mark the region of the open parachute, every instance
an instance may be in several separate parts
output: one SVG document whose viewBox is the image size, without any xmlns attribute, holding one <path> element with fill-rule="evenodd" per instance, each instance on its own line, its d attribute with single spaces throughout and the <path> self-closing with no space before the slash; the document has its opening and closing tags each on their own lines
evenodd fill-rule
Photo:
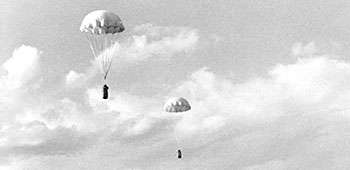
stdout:
<svg viewBox="0 0 350 170">
<path fill-rule="evenodd" d="M 80 27 L 80 31 L 85 35 L 90 44 L 91 49 L 96 61 L 98 62 L 99 68 L 103 76 L 105 83 L 103 89 L 104 93 L 103 98 L 106 99 L 108 98 L 108 86 L 106 85 L 107 81 L 107 76 L 111 67 L 112 61 L 115 54 L 116 46 L 115 44 L 117 39 L 117 34 L 123 32 L 125 28 L 119 16 L 112 12 L 104 10 L 97 10 L 92 12 L 85 16 L 82 22 Z"/>
<path fill-rule="evenodd" d="M 191 107 L 189 103 L 185 98 L 179 97 L 175 97 L 168 99 L 164 106 L 165 111 L 170 112 L 183 112 L 187 111 L 191 109 Z"/>
<path fill-rule="evenodd" d="M 191 105 L 190 104 L 185 98 L 181 97 L 174 97 L 167 100 L 164 106 L 164 110 L 167 112 L 174 113 L 181 112 L 185 112 L 190 110 L 191 109 Z M 174 136 L 178 145 L 179 148 L 180 146 L 180 142 L 176 132 L 176 129 L 174 129 Z M 177 150 L 178 158 L 180 159 L 182 158 L 182 154 L 181 149 L 179 149 Z"/>
</svg>

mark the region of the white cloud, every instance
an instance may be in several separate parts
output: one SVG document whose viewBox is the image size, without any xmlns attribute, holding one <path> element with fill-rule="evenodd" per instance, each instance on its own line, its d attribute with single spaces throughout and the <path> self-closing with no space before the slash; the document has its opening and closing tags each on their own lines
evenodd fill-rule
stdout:
<svg viewBox="0 0 350 170">
<path fill-rule="evenodd" d="M 350 156 L 350 148 L 344 142 L 348 137 L 338 137 L 348 133 L 349 116 L 350 80 L 350 64 L 343 61 L 328 58 L 324 56 L 319 57 L 299 59 L 295 64 L 285 65 L 279 64 L 271 70 L 269 78 L 258 78 L 242 84 L 234 84 L 228 80 L 217 76 L 206 68 L 199 70 L 191 75 L 188 80 L 175 90 L 173 94 L 187 97 L 191 101 L 193 110 L 184 115 L 178 126 L 183 136 L 191 135 L 183 139 L 185 145 L 189 148 L 203 146 L 209 147 L 213 145 L 212 150 L 207 148 L 207 153 L 222 159 L 216 160 L 227 167 L 217 164 L 208 169 L 232 169 L 251 165 L 248 169 L 322 169 L 321 162 L 329 167 L 349 165 L 345 162 L 337 162 L 341 165 L 335 165 L 332 159 L 343 160 L 344 156 Z M 224 121 L 219 121 L 215 123 L 206 123 L 212 118 L 217 116 Z M 310 159 L 316 155 L 326 155 L 327 151 L 334 154 Z M 282 161 L 267 163 L 259 165 L 263 162 L 276 160 L 281 159 Z M 214 134 L 206 130 L 210 127 L 216 129 Z M 323 132 L 327 128 L 332 128 L 331 132 Z M 191 145 L 192 141 L 196 139 L 196 145 Z M 227 151 L 218 149 L 223 146 Z M 228 141 L 221 144 L 220 140 Z M 340 152 L 340 148 L 345 149 Z M 229 163 L 233 161 L 238 163 Z M 285 162 L 282 160 L 289 159 Z"/>
<path fill-rule="evenodd" d="M 23 45 L 17 49 L 13 52 L 13 56 L 9 59 L 3 64 L 3 67 L 7 73 L 6 77 L 4 77 L 7 87 L 11 88 L 17 88 L 23 85 L 28 82 L 31 78 L 33 78 L 38 71 L 39 69 L 39 61 L 41 53 L 38 49 L 30 46 Z"/>
<path fill-rule="evenodd" d="M 59 126 L 59 127 L 52 129 L 48 128 L 45 123 L 38 121 L 34 121 L 24 124 L 17 124 L 1 132 L 3 135 L 0 140 L 1 140 L 0 147 L 0 152 L 6 153 L 0 157 L 0 159 L 6 159 L 7 157 L 27 155 L 50 155 L 73 154 L 78 151 L 82 149 L 91 142 L 90 138 L 93 135 L 85 136 L 77 131 L 74 127 L 68 128 Z"/>
<path fill-rule="evenodd" d="M 78 82 L 78 81 L 82 81 L 83 78 L 84 80 L 85 74 L 81 73 L 76 73 L 75 71 L 71 70 L 65 77 L 65 82 L 67 86 L 71 86 Z"/>
<path fill-rule="evenodd" d="M 143 98 L 138 96 L 128 94 L 124 92 L 112 92 L 109 99 L 107 100 L 102 99 L 102 93 L 100 89 L 89 89 L 87 92 L 88 100 L 89 104 L 93 107 L 95 114 L 102 115 L 108 115 L 113 114 L 114 118 L 108 116 L 109 121 L 104 123 L 104 125 L 111 126 L 113 129 L 124 128 L 120 126 L 127 126 L 125 134 L 128 135 L 134 134 L 138 134 L 150 128 L 150 126 L 153 122 L 148 119 L 153 116 L 157 116 L 157 114 L 161 110 L 157 108 L 157 101 L 154 99 Z M 130 132 L 132 134 L 127 134 Z"/>
<path fill-rule="evenodd" d="M 24 108 L 22 112 L 16 116 L 16 122 L 22 124 L 26 124 L 34 121 L 38 121 L 43 123 L 50 129 L 56 128 L 60 126 L 69 128 L 73 127 L 77 129 L 81 132 L 90 132 L 92 127 L 90 127 L 86 116 L 82 112 L 80 107 L 75 102 L 68 98 L 62 98 L 64 99 L 57 100 L 51 103 L 51 102 L 42 103 L 37 106 L 33 106 L 28 108 Z"/>
<path fill-rule="evenodd" d="M 184 27 L 170 27 L 154 26 L 151 24 L 146 24 L 144 25 L 136 26 L 134 29 L 135 35 L 128 38 L 126 42 L 122 42 L 121 44 L 119 56 L 124 60 L 131 62 L 140 61 L 145 60 L 151 57 L 157 57 L 161 58 L 166 59 L 172 56 L 177 53 L 182 52 L 188 52 L 194 49 L 198 41 L 199 36 L 196 30 Z"/>
<path fill-rule="evenodd" d="M 2 65 L 0 81 L 0 114 L 1 112 L 0 124 L 6 124 L 12 121 L 16 114 L 20 112 L 23 108 L 22 106 L 29 99 L 25 96 L 32 94 L 42 84 L 42 79 L 37 75 L 40 75 L 40 58 L 41 52 L 37 48 L 23 45 L 13 51 L 13 56 L 3 63 Z"/>
<path fill-rule="evenodd" d="M 315 43 L 314 41 L 312 42 L 311 42 L 305 45 L 303 43 L 299 43 L 295 44 L 294 45 L 292 49 L 292 55 L 297 56 L 295 57 L 300 57 L 314 55 L 317 51 L 318 53 L 318 48 Z"/>
<path fill-rule="evenodd" d="M 96 132 L 100 129 L 95 129 L 94 125 L 90 124 L 90 120 L 94 120 L 94 118 L 88 118 L 88 116 L 81 112 L 81 108 L 74 102 L 67 98 L 58 101 L 42 103 L 36 106 L 26 107 L 14 114 L 14 115 L 10 121 L 5 121 L 0 130 L 0 153 L 5 153 L 0 156 L 0 161 L 8 161 L 12 158 L 17 158 L 21 157 L 27 159 L 27 157 L 46 155 L 73 155 L 85 149 L 92 144 L 98 141 L 98 136 L 103 135 Z"/>
<path fill-rule="evenodd" d="M 98 72 L 99 74 L 99 68 L 98 63 L 96 63 L 94 59 L 93 61 L 92 59 L 91 64 L 84 72 L 85 73 L 79 73 L 73 70 L 71 70 L 65 75 L 65 79 L 64 81 L 65 87 L 70 88 L 68 89 L 73 89 L 78 87 L 87 86 L 87 84 Z"/>
<path fill-rule="evenodd" d="M 346 50 L 345 49 L 345 44 L 337 42 L 331 41 L 323 42 L 325 41 L 311 41 L 313 42 L 303 43 L 295 43 L 292 48 L 291 51 L 291 56 L 298 58 L 303 58 L 308 57 L 306 58 L 316 57 L 324 55 L 335 59 L 346 59 L 346 56 L 343 56 L 342 51 Z"/>
<path fill-rule="evenodd" d="M 0 139 L 1 148 L 0 153 L 5 152 L 10 154 L 18 164 L 25 166 L 27 158 L 18 159 L 22 155 L 32 154 L 41 159 L 36 167 L 48 168 L 43 165 L 52 165 L 58 160 L 65 162 L 65 169 L 123 169 L 177 169 L 187 167 L 198 169 L 238 169 L 243 170 L 266 169 L 282 169 L 286 170 L 299 169 L 349 169 L 350 145 L 348 145 L 350 129 L 350 63 L 340 60 L 328 58 L 326 55 L 302 58 L 292 64 L 278 64 L 269 71 L 269 76 L 250 80 L 244 83 L 237 84 L 212 72 L 209 68 L 203 68 L 194 72 L 183 82 L 172 86 L 168 96 L 182 96 L 189 99 L 193 109 L 185 113 L 173 114 L 166 113 L 162 110 L 166 97 L 155 96 L 145 97 L 118 91 L 111 91 L 109 100 L 103 100 L 100 88 L 87 89 L 86 102 L 89 106 L 82 106 L 67 98 L 61 100 L 44 110 L 28 110 L 17 117 L 17 124 L 10 126 L 1 126 Z M 175 151 L 181 147 L 184 155 L 181 165 L 176 159 Z M 175 143 L 174 128 L 180 140 L 179 144 Z M 66 157 L 55 156 L 58 153 L 66 153 Z M 69 153 L 81 153 L 70 157 Z M 51 155 L 45 157 L 40 155 Z"/>
<path fill-rule="evenodd" d="M 135 162 L 141 161 L 136 165 L 127 164 L 125 160 L 122 166 L 145 169 L 159 169 L 158 165 L 169 169 L 180 166 L 171 162 L 173 156 L 165 150 L 174 150 L 174 139 L 172 129 L 176 129 L 180 141 L 180 145 L 188 161 L 188 166 L 195 167 L 199 169 L 207 168 L 212 169 L 242 169 L 246 170 L 257 169 L 322 169 L 322 167 L 347 167 L 346 157 L 349 157 L 350 149 L 345 143 L 348 139 L 345 134 L 349 132 L 348 102 L 350 91 L 350 64 L 343 61 L 323 57 L 317 57 L 300 59 L 294 64 L 285 65 L 281 64 L 270 70 L 270 76 L 266 78 L 257 78 L 242 84 L 235 84 L 229 80 L 216 75 L 207 68 L 200 69 L 189 76 L 187 81 L 176 87 L 170 96 L 183 96 L 190 100 L 192 107 L 191 111 L 178 115 L 176 119 L 162 113 L 163 98 L 148 99 L 125 93 L 113 92 L 109 101 L 103 101 L 99 89 L 88 90 L 88 98 L 91 106 L 104 115 L 112 113 L 115 117 L 106 124 L 113 125 L 109 140 L 115 148 L 116 141 L 124 141 L 125 146 L 142 150 L 141 156 L 129 157 Z M 160 165 L 156 161 L 152 164 L 146 164 L 146 153 L 150 154 L 151 149 L 154 157 L 165 157 Z M 143 149 L 144 145 L 154 138 L 160 138 L 160 143 L 149 145 L 150 149 Z M 113 151 L 120 153 L 137 154 L 127 149 L 121 151 Z M 155 129 L 163 127 L 163 132 Z M 160 144 L 168 148 L 160 147 Z M 336 159 L 337 164 L 333 164 Z"/>
</svg>

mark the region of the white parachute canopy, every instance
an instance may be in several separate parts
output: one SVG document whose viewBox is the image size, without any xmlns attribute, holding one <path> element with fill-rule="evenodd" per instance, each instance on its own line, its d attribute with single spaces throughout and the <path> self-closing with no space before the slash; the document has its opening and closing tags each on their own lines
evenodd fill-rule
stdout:
<svg viewBox="0 0 350 170">
<path fill-rule="evenodd" d="M 187 111 L 191 109 L 191 107 L 189 103 L 185 98 L 181 97 L 175 97 L 168 99 L 164 106 L 165 111 L 170 112 L 183 112 Z"/>
<path fill-rule="evenodd" d="M 119 16 L 112 12 L 104 10 L 98 10 L 92 12 L 85 16 L 80 27 L 80 31 L 85 35 L 88 40 L 90 44 L 91 49 L 94 56 L 99 65 L 99 67 L 103 75 L 104 80 L 106 81 L 107 76 L 110 69 L 114 54 L 115 50 L 116 37 L 118 33 L 120 33 L 125 30 L 125 29 Z"/>
<path fill-rule="evenodd" d="M 178 112 L 185 112 L 191 109 L 191 107 L 189 103 L 185 98 L 181 97 L 174 97 L 167 100 L 164 106 L 164 110 L 167 112 L 175 113 Z M 173 134 L 178 146 L 179 148 L 180 146 L 180 140 L 176 131 L 176 128 L 174 128 L 174 130 Z M 180 148 L 179 150 L 177 150 L 179 160 L 182 156 L 182 153 Z"/>
</svg>

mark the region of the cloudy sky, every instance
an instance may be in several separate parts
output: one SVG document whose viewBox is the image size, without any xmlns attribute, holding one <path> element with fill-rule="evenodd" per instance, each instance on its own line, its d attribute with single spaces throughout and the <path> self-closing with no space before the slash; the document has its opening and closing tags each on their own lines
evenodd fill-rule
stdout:
<svg viewBox="0 0 350 170">
<path fill-rule="evenodd" d="M 213 1 L 207 0 L 174 1 L 156 0 L 63 0 L 58 1 L 36 0 L 0 0 L 0 170 L 131 170 L 196 169 L 249 170 L 350 170 L 350 1 L 326 0 L 303 1 L 293 0 L 278 1 L 268 0 L 263 1 L 247 0 L 234 1 L 220 0 Z M 110 100 L 102 100 L 101 88 L 103 81 L 95 63 L 87 41 L 79 30 L 83 16 L 96 9 L 105 9 L 117 13 L 123 20 L 126 30 L 118 38 L 119 46 L 108 80 L 110 91 Z M 192 110 L 182 114 L 170 114 L 163 111 L 163 103 L 171 96 L 183 96 L 191 102 Z M 180 147 L 183 151 L 183 159 L 177 159 L 176 151 Z M 175 139 L 174 133 L 180 139 L 178 144 Z"/>
</svg>

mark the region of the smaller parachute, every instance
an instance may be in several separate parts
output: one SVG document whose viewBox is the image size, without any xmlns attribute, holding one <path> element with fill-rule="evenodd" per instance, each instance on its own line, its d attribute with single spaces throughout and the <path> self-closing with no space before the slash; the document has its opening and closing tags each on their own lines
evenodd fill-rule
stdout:
<svg viewBox="0 0 350 170">
<path fill-rule="evenodd" d="M 179 97 L 175 97 L 168 99 L 164 106 L 165 111 L 170 112 L 183 112 L 187 111 L 191 109 L 191 107 L 189 103 L 185 98 Z"/>
<path fill-rule="evenodd" d="M 174 97 L 169 99 L 168 99 L 164 106 L 165 111 L 168 112 L 185 112 L 191 109 L 191 107 L 189 103 L 185 98 L 179 97 Z M 176 131 L 174 128 L 174 136 L 179 147 L 180 144 L 179 139 L 176 133 Z M 181 149 L 177 149 L 178 159 L 181 159 L 182 157 L 182 153 Z"/>
</svg>

